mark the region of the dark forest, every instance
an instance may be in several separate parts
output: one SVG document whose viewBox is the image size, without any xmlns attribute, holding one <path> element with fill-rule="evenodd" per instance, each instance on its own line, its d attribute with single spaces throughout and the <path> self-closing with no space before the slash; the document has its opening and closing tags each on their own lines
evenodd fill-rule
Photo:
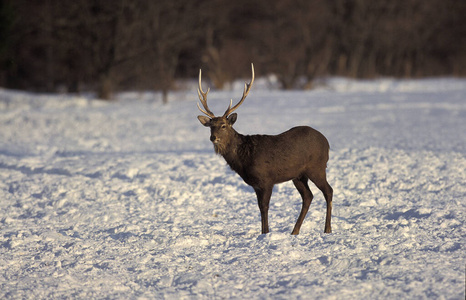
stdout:
<svg viewBox="0 0 466 300">
<path fill-rule="evenodd" d="M 109 99 L 113 91 L 146 89 L 168 91 L 173 88 L 176 79 L 195 78 L 200 67 L 216 88 L 220 89 L 227 83 L 237 78 L 249 76 L 251 61 L 262 74 L 275 74 L 284 89 L 297 88 L 312 88 L 313 79 L 325 76 L 343 76 L 355 78 L 374 78 L 384 76 L 406 78 L 434 76 L 466 76 L 466 1 L 450 0 L 398 0 L 384 1 L 362 0 L 239 0 L 233 1 L 211 0 L 160 0 L 154 1 L 132 0 L 77 0 L 73 1 L 51 0 L 5 0 L 0 2 L 0 87 L 45 92 L 64 90 L 68 92 L 96 91 L 101 99 Z"/>
</svg>

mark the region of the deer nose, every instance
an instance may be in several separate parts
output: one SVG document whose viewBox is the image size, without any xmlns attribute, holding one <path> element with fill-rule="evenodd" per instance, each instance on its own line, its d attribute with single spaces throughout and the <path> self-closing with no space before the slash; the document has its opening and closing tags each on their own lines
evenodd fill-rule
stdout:
<svg viewBox="0 0 466 300">
<path fill-rule="evenodd" d="M 216 141 L 217 137 L 215 135 L 211 135 L 210 138 L 211 142 L 212 142 Z"/>
</svg>

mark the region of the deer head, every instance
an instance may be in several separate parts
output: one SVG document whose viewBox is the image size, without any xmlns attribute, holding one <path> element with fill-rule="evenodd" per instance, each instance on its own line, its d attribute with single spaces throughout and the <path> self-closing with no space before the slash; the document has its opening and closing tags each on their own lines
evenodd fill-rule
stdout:
<svg viewBox="0 0 466 300">
<path fill-rule="evenodd" d="M 254 81 L 254 69 L 253 64 L 251 64 L 252 70 L 252 78 L 250 83 L 245 83 L 242 99 L 232 108 L 232 98 L 228 107 L 223 116 L 216 117 L 209 108 L 207 104 L 207 95 L 210 89 L 205 92 L 202 89 L 202 85 L 201 80 L 202 74 L 200 69 L 199 76 L 199 84 L 198 93 L 199 99 L 204 108 L 203 109 L 197 104 L 200 111 L 204 113 L 207 117 L 202 115 L 198 116 L 199 121 L 206 127 L 210 127 L 211 131 L 210 139 L 214 145 L 215 151 L 220 154 L 224 153 L 224 151 L 229 144 L 232 138 L 236 133 L 232 127 L 232 125 L 236 122 L 237 114 L 233 113 L 243 102 L 249 93 Z"/>
</svg>

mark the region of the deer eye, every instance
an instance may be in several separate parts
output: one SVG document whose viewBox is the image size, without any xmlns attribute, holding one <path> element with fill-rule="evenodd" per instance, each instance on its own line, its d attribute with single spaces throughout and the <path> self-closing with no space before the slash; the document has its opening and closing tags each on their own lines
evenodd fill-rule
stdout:
<svg viewBox="0 0 466 300">
<path fill-rule="evenodd" d="M 224 123 L 222 126 L 221 124 L 221 129 L 225 129 L 226 127 L 226 125 Z"/>
</svg>

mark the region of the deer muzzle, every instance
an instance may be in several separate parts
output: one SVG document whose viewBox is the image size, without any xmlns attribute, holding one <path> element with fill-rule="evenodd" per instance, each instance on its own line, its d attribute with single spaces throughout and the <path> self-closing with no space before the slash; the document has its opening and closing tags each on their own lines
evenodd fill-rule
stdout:
<svg viewBox="0 0 466 300">
<path fill-rule="evenodd" d="M 219 141 L 215 135 L 211 135 L 210 138 L 211 142 L 215 144 L 215 143 L 219 143 L 217 142 Z"/>
</svg>

